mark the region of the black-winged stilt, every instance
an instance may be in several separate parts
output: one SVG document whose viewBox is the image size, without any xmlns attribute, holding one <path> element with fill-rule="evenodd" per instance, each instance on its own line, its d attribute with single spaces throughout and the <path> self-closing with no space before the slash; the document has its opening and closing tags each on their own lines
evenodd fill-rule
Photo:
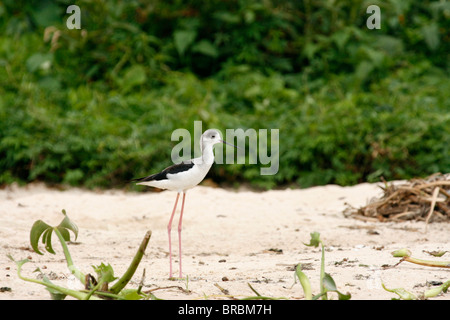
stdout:
<svg viewBox="0 0 450 320">
<path fill-rule="evenodd" d="M 181 241 L 182 221 L 185 199 L 187 190 L 194 187 L 200 183 L 209 171 L 214 161 L 213 144 L 222 143 L 237 147 L 221 139 L 220 134 L 217 130 L 209 129 L 203 133 L 200 139 L 201 157 L 196 158 L 189 160 L 170 166 L 158 173 L 141 178 L 133 179 L 139 185 L 144 185 L 173 191 L 177 191 L 175 203 L 167 228 L 168 232 L 169 246 L 170 274 L 170 278 L 172 278 L 172 262 L 171 239 L 171 229 L 173 220 L 180 194 L 183 193 L 183 196 L 178 227 L 179 247 L 179 277 L 182 278 L 182 260 Z"/>
</svg>

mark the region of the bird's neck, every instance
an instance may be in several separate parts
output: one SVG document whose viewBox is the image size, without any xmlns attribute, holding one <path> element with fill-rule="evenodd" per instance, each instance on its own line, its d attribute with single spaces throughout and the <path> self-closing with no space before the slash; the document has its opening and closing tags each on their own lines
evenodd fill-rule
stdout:
<svg viewBox="0 0 450 320">
<path fill-rule="evenodd" d="M 203 164 L 211 166 L 213 164 L 214 160 L 213 146 L 212 145 L 208 145 L 204 147 L 202 151 L 202 155 L 201 159 Z"/>
</svg>

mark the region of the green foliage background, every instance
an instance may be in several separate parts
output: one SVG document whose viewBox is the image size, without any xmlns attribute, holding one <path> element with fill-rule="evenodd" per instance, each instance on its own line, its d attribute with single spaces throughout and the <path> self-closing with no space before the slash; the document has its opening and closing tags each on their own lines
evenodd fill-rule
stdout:
<svg viewBox="0 0 450 320">
<path fill-rule="evenodd" d="M 387 1 L 280 0 L 140 1 L 61 0 L 27 1 L 7 0 L 0 3 L 0 184 L 38 180 L 90 187 L 125 187 L 129 179 L 157 171 L 169 165 L 171 148 L 178 142 L 169 141 L 172 131 L 177 128 L 193 129 L 193 121 L 201 120 L 204 128 L 279 129 L 280 135 L 280 171 L 274 176 L 260 176 L 258 165 L 215 165 L 210 175 L 217 183 L 248 183 L 265 189 L 281 185 L 307 186 L 334 183 L 345 185 L 366 181 L 378 181 L 381 176 L 387 179 L 399 179 L 450 171 L 450 3 L 446 1 L 391 0 Z M 81 30 L 68 30 L 66 7 L 76 3 L 81 9 Z M 367 6 L 377 4 L 381 10 L 381 30 L 366 28 Z"/>
</svg>

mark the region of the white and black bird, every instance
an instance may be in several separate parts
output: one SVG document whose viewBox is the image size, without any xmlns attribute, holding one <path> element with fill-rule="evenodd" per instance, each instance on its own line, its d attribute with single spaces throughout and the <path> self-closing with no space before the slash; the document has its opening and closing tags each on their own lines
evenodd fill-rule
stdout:
<svg viewBox="0 0 450 320">
<path fill-rule="evenodd" d="M 221 139 L 220 134 L 216 129 L 209 129 L 203 133 L 200 139 L 201 156 L 193 159 L 184 161 L 178 164 L 175 164 L 166 168 L 160 172 L 143 178 L 133 179 L 139 185 L 144 185 L 173 191 L 177 191 L 175 203 L 167 228 L 168 232 L 169 246 L 170 274 L 171 279 L 173 275 L 172 270 L 171 229 L 173 220 L 180 194 L 183 193 L 183 196 L 178 227 L 179 249 L 179 277 L 182 278 L 182 260 L 181 241 L 182 221 L 185 199 L 187 190 L 193 188 L 201 182 L 209 171 L 214 161 L 213 146 L 218 143 L 222 143 L 237 147 Z"/>
</svg>

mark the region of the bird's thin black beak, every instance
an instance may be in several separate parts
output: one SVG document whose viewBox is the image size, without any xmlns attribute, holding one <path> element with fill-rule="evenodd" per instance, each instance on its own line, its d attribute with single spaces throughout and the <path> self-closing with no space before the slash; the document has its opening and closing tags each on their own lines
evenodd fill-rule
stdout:
<svg viewBox="0 0 450 320">
<path fill-rule="evenodd" d="M 242 149 L 234 145 L 223 140 L 220 140 L 220 142 L 221 142 L 228 145 L 232 146 L 238 149 Z"/>
</svg>

